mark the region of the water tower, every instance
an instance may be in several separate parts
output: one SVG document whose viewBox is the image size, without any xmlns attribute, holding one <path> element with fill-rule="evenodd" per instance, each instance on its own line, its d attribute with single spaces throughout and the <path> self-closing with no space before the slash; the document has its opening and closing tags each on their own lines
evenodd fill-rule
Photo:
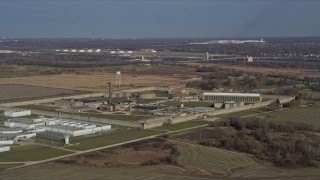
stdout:
<svg viewBox="0 0 320 180">
<path fill-rule="evenodd" d="M 120 87 L 121 85 L 121 73 L 122 72 L 118 71 L 116 73 L 116 87 Z"/>
</svg>

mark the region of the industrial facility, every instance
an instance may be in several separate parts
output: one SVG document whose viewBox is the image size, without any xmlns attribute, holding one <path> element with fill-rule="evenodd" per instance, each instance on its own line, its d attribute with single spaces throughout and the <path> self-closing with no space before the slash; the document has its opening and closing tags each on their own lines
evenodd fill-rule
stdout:
<svg viewBox="0 0 320 180">
<path fill-rule="evenodd" d="M 59 140 L 64 139 L 65 144 L 69 144 L 69 137 L 73 137 L 80 136 L 97 133 L 98 132 L 102 132 L 111 130 L 111 125 L 101 124 L 94 123 L 75 120 L 66 119 L 58 118 L 52 118 L 40 117 L 35 119 L 21 118 L 14 118 L 6 120 L 4 123 L 5 128 L 0 128 L 0 145 L 11 145 L 21 139 L 28 139 L 36 136 L 40 136 L 48 138 L 53 138 Z"/>
</svg>

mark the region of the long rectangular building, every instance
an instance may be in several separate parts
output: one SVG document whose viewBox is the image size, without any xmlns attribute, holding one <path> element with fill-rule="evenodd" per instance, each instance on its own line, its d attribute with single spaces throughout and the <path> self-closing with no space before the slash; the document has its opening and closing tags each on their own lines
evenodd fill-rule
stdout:
<svg viewBox="0 0 320 180">
<path fill-rule="evenodd" d="M 261 102 L 262 100 L 261 94 L 243 93 L 221 93 L 209 92 L 205 92 L 202 94 L 202 98 L 204 101 L 223 102 L 229 101 L 242 102 L 247 102 L 252 103 Z"/>
</svg>

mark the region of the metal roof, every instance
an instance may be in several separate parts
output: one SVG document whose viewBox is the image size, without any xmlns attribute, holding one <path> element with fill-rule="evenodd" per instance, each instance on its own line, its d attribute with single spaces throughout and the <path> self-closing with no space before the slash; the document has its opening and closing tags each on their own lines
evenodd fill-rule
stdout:
<svg viewBox="0 0 320 180">
<path fill-rule="evenodd" d="M 260 94 L 244 93 L 221 93 L 207 92 L 203 92 L 203 96 L 231 96 L 246 97 L 259 97 L 262 95 Z"/>
</svg>

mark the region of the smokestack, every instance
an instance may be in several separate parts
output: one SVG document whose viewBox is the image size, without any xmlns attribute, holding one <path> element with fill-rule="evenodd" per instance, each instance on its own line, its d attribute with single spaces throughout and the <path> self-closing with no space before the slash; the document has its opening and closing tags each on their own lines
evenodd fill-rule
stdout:
<svg viewBox="0 0 320 180">
<path fill-rule="evenodd" d="M 111 82 L 107 83 L 109 86 L 109 94 L 108 101 L 108 105 L 111 105 L 112 101 L 112 93 Z"/>
</svg>

